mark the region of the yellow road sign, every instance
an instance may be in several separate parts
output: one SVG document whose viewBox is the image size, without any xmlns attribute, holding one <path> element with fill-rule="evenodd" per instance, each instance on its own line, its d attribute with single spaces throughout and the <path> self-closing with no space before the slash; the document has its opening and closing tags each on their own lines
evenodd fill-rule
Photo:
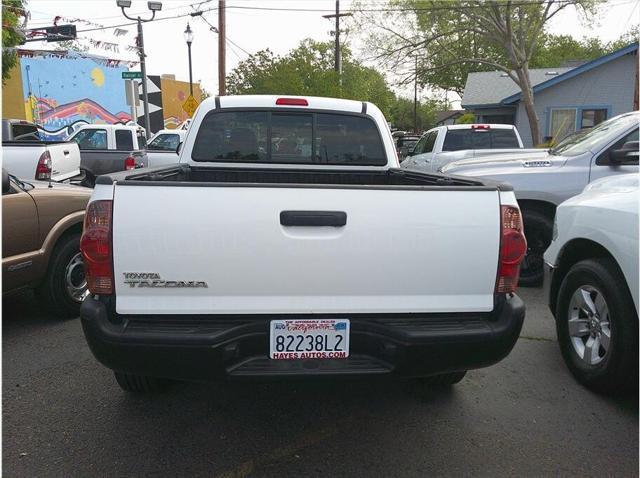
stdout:
<svg viewBox="0 0 640 478">
<path fill-rule="evenodd" d="M 198 106 L 198 103 L 192 95 L 189 95 L 189 96 L 185 101 L 182 106 L 182 108 L 191 118 Z"/>
</svg>

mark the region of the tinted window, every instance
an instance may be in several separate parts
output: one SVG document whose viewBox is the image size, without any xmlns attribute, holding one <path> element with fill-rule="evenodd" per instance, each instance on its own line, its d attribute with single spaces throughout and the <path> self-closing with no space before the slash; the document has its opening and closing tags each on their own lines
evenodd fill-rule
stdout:
<svg viewBox="0 0 640 478">
<path fill-rule="evenodd" d="M 13 139 L 17 141 L 39 141 L 40 139 L 37 127 L 32 125 L 19 125 L 17 124 L 12 126 L 13 132 Z"/>
<path fill-rule="evenodd" d="M 140 149 L 144 149 L 146 146 L 146 136 L 144 131 L 138 131 L 137 134 L 137 138 L 138 146 Z"/>
<path fill-rule="evenodd" d="M 597 158 L 596 164 L 601 165 L 611 165 L 611 162 L 609 158 L 610 153 L 614 150 L 621 149 L 626 143 L 636 141 L 640 141 L 640 130 L 636 128 L 635 130 L 629 133 L 619 140 L 613 145 L 610 147 Z M 638 164 L 638 157 L 633 158 L 629 158 L 629 159 L 617 164 Z"/>
<path fill-rule="evenodd" d="M 133 150 L 133 140 L 131 131 L 127 130 L 116 130 L 115 134 L 116 142 L 116 150 Z"/>
<path fill-rule="evenodd" d="M 307 163 L 318 162 L 328 164 L 386 165 L 386 157 L 380 136 L 374 122 L 367 118 L 348 115 L 317 113 L 243 112 L 213 112 L 206 116 L 198 131 L 191 158 L 196 161 L 224 161 L 231 160 L 282 163 Z"/>
<path fill-rule="evenodd" d="M 514 129 L 452 129 L 447 131 L 443 147 L 443 151 L 455 151 L 471 149 L 519 148 Z"/>
<path fill-rule="evenodd" d="M 427 153 L 432 152 L 437 138 L 438 133 L 436 132 L 432 132 L 427 135 L 426 142 L 425 141 L 424 149 L 423 153 Z"/>
<path fill-rule="evenodd" d="M 273 162 L 283 163 L 292 162 L 297 163 L 304 162 L 306 163 L 311 162 L 312 146 L 312 114 L 301 115 L 287 114 L 279 114 L 273 113 L 271 119 L 271 153 Z"/>
<path fill-rule="evenodd" d="M 320 162 L 331 164 L 383 165 L 387 162 L 386 157 L 380 136 L 374 122 L 368 118 L 346 115 L 317 113 L 316 118 L 316 142 L 315 153 Z"/>
<path fill-rule="evenodd" d="M 219 161 L 223 160 L 240 161 L 267 161 L 268 112 L 221 112 L 210 114 L 205 117 L 199 129 L 192 154 L 192 158 L 197 161 Z"/>
<path fill-rule="evenodd" d="M 77 142 L 80 150 L 84 149 L 86 150 L 93 149 L 107 149 L 107 135 L 106 130 L 98 129 L 87 129 L 79 131 L 74 137 L 73 140 Z"/>
<path fill-rule="evenodd" d="M 514 130 L 508 129 L 496 129 L 491 131 L 491 148 L 518 148 L 520 147 Z"/>
<path fill-rule="evenodd" d="M 417 155 L 423 153 L 426 142 L 429 135 L 425 135 L 419 140 L 414 149 L 413 154 Z"/>
<path fill-rule="evenodd" d="M 180 138 L 178 134 L 161 134 L 154 138 L 148 145 L 148 149 L 153 150 L 173 151 L 175 152 L 180 142 Z"/>
</svg>

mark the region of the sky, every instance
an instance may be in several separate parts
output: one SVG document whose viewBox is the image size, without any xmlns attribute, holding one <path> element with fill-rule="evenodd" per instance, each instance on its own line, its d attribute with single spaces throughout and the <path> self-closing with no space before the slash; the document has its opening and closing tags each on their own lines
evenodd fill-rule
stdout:
<svg viewBox="0 0 640 478">
<path fill-rule="evenodd" d="M 284 54 L 307 37 L 326 42 L 332 40 L 330 33 L 335 24 L 321 16 L 335 10 L 335 0 L 227 0 L 227 43 L 226 66 L 227 74 L 249 54 L 268 48 L 277 54 Z M 176 79 L 188 81 L 188 55 L 183 33 L 188 21 L 194 33 L 192 52 L 194 81 L 200 81 L 211 94 L 218 91 L 218 36 L 206 22 L 218 26 L 217 1 L 165 0 L 156 20 L 144 24 L 144 39 L 147 58 L 147 75 L 175 74 Z M 113 0 L 29 0 L 27 6 L 32 15 L 27 27 L 33 28 L 52 24 L 54 17 L 62 16 L 61 25 L 72 19 L 77 26 L 81 43 L 90 47 L 89 52 L 112 58 L 135 59 L 135 54 L 125 48 L 134 44 L 136 25 L 118 26 L 127 32 L 120 36 L 114 36 L 115 25 L 129 23 Z M 566 9 L 555 17 L 550 26 L 550 32 L 568 34 L 578 38 L 585 36 L 598 37 L 605 42 L 613 40 L 632 26 L 640 23 L 640 0 L 609 0 L 600 10 L 596 24 L 589 29 L 583 25 L 572 8 Z M 127 11 L 130 16 L 140 15 L 144 18 L 150 16 L 144 0 L 132 0 L 132 6 Z M 119 52 L 98 49 L 91 46 L 90 39 L 118 44 Z M 200 17 L 167 18 L 188 14 L 196 7 L 206 12 Z M 33 42 L 27 47 L 51 49 L 52 44 Z M 352 1 L 342 0 L 340 6 L 342 11 L 349 10 Z M 385 2 L 371 0 L 362 0 L 366 5 L 379 6 Z M 287 11 L 278 9 L 302 9 L 319 11 Z M 89 31 L 103 26 L 114 26 L 108 29 Z M 342 35 L 353 39 L 353 31 Z M 402 94 L 409 95 L 407 90 L 397 90 Z"/>
</svg>

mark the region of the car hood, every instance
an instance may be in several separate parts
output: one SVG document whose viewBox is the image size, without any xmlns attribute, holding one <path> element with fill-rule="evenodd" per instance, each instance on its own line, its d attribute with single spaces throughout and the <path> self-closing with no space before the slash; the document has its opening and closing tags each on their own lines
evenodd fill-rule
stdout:
<svg viewBox="0 0 640 478">
<path fill-rule="evenodd" d="M 514 154 L 505 154 L 468 159 L 451 162 L 442 168 L 442 172 L 448 174 L 478 175 L 489 174 L 495 174 L 499 171 L 502 172 L 519 172 L 525 170 L 536 170 L 542 168 L 555 168 L 560 167 L 566 162 L 567 158 L 562 156 L 557 156 L 549 154 L 548 150 L 524 150 L 528 152 L 522 152 Z"/>
</svg>

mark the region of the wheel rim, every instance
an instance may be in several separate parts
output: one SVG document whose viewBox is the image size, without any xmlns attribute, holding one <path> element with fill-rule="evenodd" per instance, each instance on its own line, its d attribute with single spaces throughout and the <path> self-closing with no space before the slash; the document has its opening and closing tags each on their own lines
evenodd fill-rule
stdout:
<svg viewBox="0 0 640 478">
<path fill-rule="evenodd" d="M 65 286 L 68 294 L 71 299 L 76 302 L 82 302 L 89 293 L 86 280 L 83 261 L 81 253 L 79 252 L 71 258 L 65 270 Z"/>
<path fill-rule="evenodd" d="M 599 364 L 611 351 L 611 334 L 609 310 L 604 295 L 595 287 L 588 285 L 583 285 L 574 292 L 569 303 L 568 324 L 569 336 L 575 352 L 584 363 L 591 366 Z"/>
</svg>

